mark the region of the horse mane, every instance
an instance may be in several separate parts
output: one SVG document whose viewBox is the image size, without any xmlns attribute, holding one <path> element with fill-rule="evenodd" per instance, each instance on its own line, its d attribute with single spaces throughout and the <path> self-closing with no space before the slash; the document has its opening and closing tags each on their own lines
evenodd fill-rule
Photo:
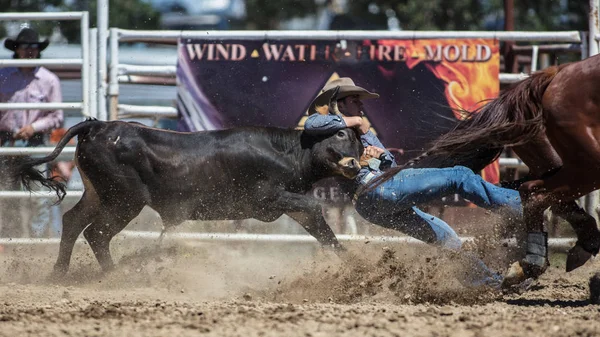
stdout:
<svg viewBox="0 0 600 337">
<path fill-rule="evenodd" d="M 542 112 L 542 96 L 555 75 L 566 65 L 554 66 L 535 73 L 502 92 L 499 96 L 476 110 L 470 111 L 458 109 L 465 118 L 457 122 L 450 131 L 433 141 L 425 152 L 401 166 L 390 168 L 377 178 L 372 180 L 366 188 L 371 189 L 390 179 L 401 170 L 407 168 L 440 168 L 460 165 L 468 167 L 477 172 L 498 158 L 505 147 L 510 147 L 524 144 L 545 130 L 544 125 L 544 116 Z"/>
</svg>

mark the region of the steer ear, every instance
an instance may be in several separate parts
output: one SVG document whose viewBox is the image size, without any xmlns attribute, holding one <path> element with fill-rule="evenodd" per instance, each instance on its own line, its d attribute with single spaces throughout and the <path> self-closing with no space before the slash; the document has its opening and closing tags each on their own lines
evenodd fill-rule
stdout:
<svg viewBox="0 0 600 337">
<path fill-rule="evenodd" d="M 332 95 L 330 99 L 329 106 L 329 112 L 332 114 L 340 115 L 341 113 L 338 108 L 337 102 L 338 98 L 337 99 L 340 90 L 340 86 L 336 86 L 336 87 L 333 91 Z"/>
</svg>

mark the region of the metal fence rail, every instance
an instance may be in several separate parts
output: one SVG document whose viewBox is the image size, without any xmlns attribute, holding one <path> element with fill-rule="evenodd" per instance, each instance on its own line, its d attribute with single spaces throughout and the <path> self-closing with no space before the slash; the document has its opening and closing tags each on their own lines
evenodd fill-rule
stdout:
<svg viewBox="0 0 600 337">
<path fill-rule="evenodd" d="M 0 13 L 0 21 L 19 20 L 45 21 L 50 20 L 80 20 L 81 58 L 40 59 L 30 60 L 13 59 L 7 60 L 0 60 L 0 67 L 27 67 L 46 66 L 71 68 L 76 67 L 81 69 L 81 79 L 82 101 L 78 102 L 46 103 L 0 103 L 0 111 L 7 110 L 28 110 L 37 109 L 52 110 L 61 109 L 65 110 L 72 109 L 80 110 L 83 116 L 97 117 L 96 110 L 93 106 L 96 102 L 96 97 L 92 97 L 90 86 L 90 75 L 95 73 L 96 66 L 95 58 L 91 58 L 90 43 L 94 46 L 95 37 L 90 35 L 88 12 L 37 12 L 33 13 Z M 32 147 L 18 148 L 2 147 L 0 151 L 0 156 L 13 155 L 45 155 L 53 151 L 54 147 Z M 52 198 L 51 193 L 47 192 L 33 193 L 18 191 L 0 191 L 0 199 L 7 198 Z M 57 159 L 72 160 L 76 148 L 72 147 L 65 149 Z M 67 198 L 81 198 L 82 191 L 69 191 Z"/>
<path fill-rule="evenodd" d="M 33 12 L 29 13 L 0 13 L 0 21 L 19 20 L 33 20 L 37 21 L 60 20 L 80 20 L 81 43 L 82 53 L 81 58 L 75 59 L 50 59 L 28 60 L 0 60 L 0 67 L 31 67 L 48 65 L 49 66 L 77 66 L 81 68 L 82 84 L 82 102 L 64 102 L 65 106 L 53 106 L 47 103 L 31 103 L 25 106 L 20 103 L 0 103 L 0 110 L 21 109 L 81 109 L 83 116 L 90 116 L 90 89 L 89 74 L 90 70 L 89 27 L 89 16 L 88 12 Z"/>
<path fill-rule="evenodd" d="M 165 241 L 170 241 L 200 243 L 235 242 L 242 243 L 288 243 L 318 245 L 317 239 L 309 235 L 265 234 L 218 233 L 177 232 L 179 233 L 168 233 L 164 236 Z M 425 242 L 406 236 L 380 236 L 348 235 L 342 234 L 335 237 L 341 242 L 354 242 L 380 244 L 402 244 L 421 245 Z M 36 238 L 0 238 L 0 245 L 8 246 L 13 245 L 43 245 L 58 244 L 61 240 L 57 238 L 42 239 Z M 115 237 L 119 239 L 158 240 L 161 233 L 152 231 L 123 231 Z M 556 249 L 567 249 L 573 246 L 576 240 L 575 238 L 549 238 L 548 243 L 549 247 Z M 516 241 L 513 239 L 507 239 L 500 243 L 510 246 L 516 246 Z M 474 242 L 474 237 L 460 237 L 462 242 Z M 84 239 L 78 239 L 77 243 L 85 243 Z"/>
<path fill-rule="evenodd" d="M 581 43 L 581 37 L 578 31 L 539 32 L 535 31 L 411 31 L 378 31 L 350 30 L 346 31 L 282 30 L 256 31 L 176 31 L 172 30 L 162 31 L 152 31 L 118 29 L 120 42 L 177 43 L 177 39 L 191 39 L 214 40 L 230 39 L 245 40 L 275 40 L 279 39 L 294 40 L 334 40 L 357 39 L 433 39 L 466 38 L 496 39 L 502 41 L 556 42 L 569 43 Z"/>
</svg>

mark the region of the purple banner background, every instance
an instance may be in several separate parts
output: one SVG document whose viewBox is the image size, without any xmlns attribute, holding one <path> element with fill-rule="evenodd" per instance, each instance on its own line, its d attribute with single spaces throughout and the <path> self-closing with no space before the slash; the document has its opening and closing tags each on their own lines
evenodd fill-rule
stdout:
<svg viewBox="0 0 600 337">
<path fill-rule="evenodd" d="M 225 60 L 222 53 L 218 61 L 216 49 L 209 55 L 210 41 L 190 41 L 180 41 L 177 73 L 178 91 L 179 129 L 183 131 L 199 131 L 249 125 L 296 127 L 304 116 L 311 101 L 334 73 L 342 77 L 351 77 L 359 85 L 382 96 L 378 99 L 365 101 L 365 113 L 382 142 L 389 148 L 403 148 L 406 154 L 397 158 L 399 163 L 417 153 L 430 141 L 447 130 L 453 124 L 454 118 L 444 95 L 444 83 L 421 64 L 410 70 L 404 62 L 370 60 L 365 52 L 360 58 L 339 56 L 340 60 L 332 59 L 336 43 L 329 41 L 226 41 L 228 45 L 239 44 L 246 48 L 246 57 L 241 61 Z M 266 60 L 263 48 L 265 42 L 282 46 L 295 45 L 315 45 L 315 60 L 298 61 L 287 58 L 283 61 Z M 191 59 L 187 44 L 204 46 L 203 59 Z M 365 41 L 348 41 L 348 50 L 353 51 L 364 45 Z M 255 49 L 261 54 L 256 59 L 249 56 Z"/>
</svg>

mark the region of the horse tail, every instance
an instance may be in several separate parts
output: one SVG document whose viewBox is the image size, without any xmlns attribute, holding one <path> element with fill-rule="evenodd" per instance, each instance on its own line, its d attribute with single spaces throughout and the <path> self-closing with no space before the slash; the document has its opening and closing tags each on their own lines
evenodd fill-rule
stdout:
<svg viewBox="0 0 600 337">
<path fill-rule="evenodd" d="M 28 156 L 24 157 L 10 156 L 0 157 L 0 164 L 8 178 L 12 181 L 21 181 L 23 185 L 28 191 L 32 191 L 31 182 L 36 181 L 42 185 L 56 192 L 60 202 L 62 201 L 66 193 L 66 188 L 64 183 L 60 177 L 55 176 L 47 178 L 43 171 L 36 169 L 35 166 L 47 163 L 57 158 L 64 148 L 73 137 L 86 134 L 92 126 L 98 125 L 103 122 L 93 119 L 89 119 L 70 128 L 60 140 L 53 151 L 49 155 L 40 158 Z"/>
<path fill-rule="evenodd" d="M 389 169 L 370 183 L 368 188 L 372 189 L 391 178 L 401 170 L 410 167 L 446 167 L 458 165 L 467 166 L 475 171 L 479 171 L 495 160 L 506 146 L 517 146 L 526 143 L 545 130 L 542 103 L 544 92 L 555 76 L 565 65 L 548 68 L 535 73 L 503 92 L 495 99 L 475 111 L 461 110 L 465 118 L 457 123 L 452 130 L 436 139 L 424 153 L 403 165 Z"/>
</svg>

